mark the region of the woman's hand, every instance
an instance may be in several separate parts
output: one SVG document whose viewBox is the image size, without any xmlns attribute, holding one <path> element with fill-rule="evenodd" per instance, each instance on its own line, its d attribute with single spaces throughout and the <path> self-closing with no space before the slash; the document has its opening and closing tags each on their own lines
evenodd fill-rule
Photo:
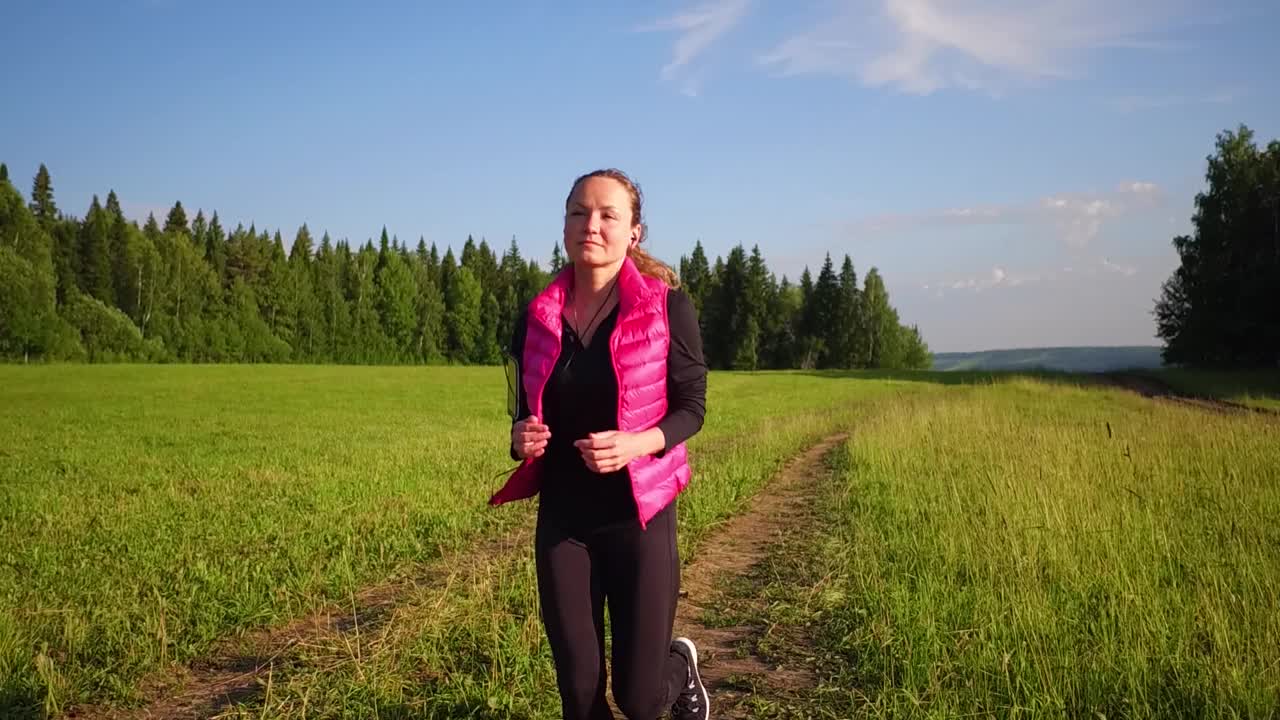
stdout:
<svg viewBox="0 0 1280 720">
<path fill-rule="evenodd" d="M 547 425 L 541 423 L 539 418 L 535 415 L 530 416 L 513 424 L 511 437 L 513 450 L 520 459 L 536 458 L 544 454 L 551 434 Z"/>
<path fill-rule="evenodd" d="M 624 467 L 632 460 L 641 456 L 654 454 L 665 448 L 665 437 L 660 429 L 655 427 L 638 433 L 619 431 L 610 431 L 590 434 L 587 438 L 577 441 L 573 444 L 580 450 L 587 468 L 596 473 L 611 473 Z"/>
</svg>

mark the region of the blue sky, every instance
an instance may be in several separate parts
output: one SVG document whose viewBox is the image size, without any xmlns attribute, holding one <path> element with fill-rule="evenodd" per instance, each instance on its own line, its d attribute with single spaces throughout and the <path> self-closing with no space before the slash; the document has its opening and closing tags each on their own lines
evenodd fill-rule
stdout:
<svg viewBox="0 0 1280 720">
<path fill-rule="evenodd" d="M 381 231 L 459 248 L 469 233 L 502 249 L 514 235 L 526 253 L 545 260 L 559 237 L 563 198 L 573 177 L 597 166 L 619 166 L 639 180 L 646 194 L 651 251 L 673 264 L 700 239 L 713 258 L 739 243 L 758 244 L 772 268 L 795 279 L 806 263 L 816 272 L 826 252 L 851 255 L 859 274 L 879 266 L 904 321 L 918 324 L 934 351 L 1051 345 L 1154 343 L 1151 302 L 1177 261 L 1169 239 L 1187 231 L 1216 133 L 1245 122 L 1265 141 L 1280 136 L 1280 103 L 1272 74 L 1280 55 L 1270 30 L 1280 25 L 1280 7 L 1273 3 L 1158 0 L 875 0 L 655 2 L 271 3 L 142 0 L 54 3 L 19 0 L 6 4 L 0 39 L 10 61 L 0 79 L 0 158 L 25 194 L 40 162 L 50 167 L 60 208 L 82 216 L 93 194 L 115 189 L 128 215 L 164 214 L 174 201 L 292 237 L 299 224 L 359 243 Z"/>
</svg>

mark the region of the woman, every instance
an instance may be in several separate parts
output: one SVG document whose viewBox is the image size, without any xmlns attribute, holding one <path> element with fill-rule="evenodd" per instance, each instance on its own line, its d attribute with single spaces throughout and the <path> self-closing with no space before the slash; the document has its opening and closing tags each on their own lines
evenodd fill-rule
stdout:
<svg viewBox="0 0 1280 720">
<path fill-rule="evenodd" d="M 686 638 L 671 639 L 679 584 L 675 499 L 691 478 L 684 442 L 701 428 L 705 410 L 706 371 L 695 308 L 687 295 L 678 290 L 674 272 L 639 248 L 644 236 L 641 193 L 635 183 L 619 170 L 599 170 L 576 179 L 567 198 L 562 240 L 570 263 L 531 304 L 517 323 L 511 351 L 520 362 L 521 406 L 511 432 L 511 456 L 523 462 L 490 502 L 495 505 L 540 494 L 535 553 L 542 618 L 554 658 L 565 719 L 613 718 L 605 696 L 604 609 L 607 601 L 612 629 L 613 697 L 630 720 L 652 720 L 668 709 L 677 720 L 708 719 L 708 698 L 698 672 L 696 647 Z"/>
</svg>

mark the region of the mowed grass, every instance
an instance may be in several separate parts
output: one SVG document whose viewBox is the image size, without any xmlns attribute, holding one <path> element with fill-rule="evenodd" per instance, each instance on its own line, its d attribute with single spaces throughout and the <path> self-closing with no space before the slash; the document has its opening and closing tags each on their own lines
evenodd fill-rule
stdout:
<svg viewBox="0 0 1280 720">
<path fill-rule="evenodd" d="M 0 366 L 0 675 L 0 717 L 56 716 L 84 702 L 128 703 L 138 700 L 139 682 L 208 651 L 217 640 L 250 628 L 274 625 L 350 596 L 363 586 L 395 578 L 530 522 L 533 502 L 491 510 L 484 505 L 508 468 L 503 378 L 496 368 L 376 368 L 259 366 Z M 374 658 L 354 656 L 318 671 L 304 664 L 263 700 L 281 717 L 300 706 L 303 716 L 340 716 L 389 705 L 442 714 L 543 715 L 555 698 L 536 615 L 529 608 L 534 585 L 525 553 L 509 558 L 483 558 L 502 581 L 435 594 L 430 607 L 411 605 L 412 626 Z M 681 500 L 681 548 L 687 554 L 720 520 L 737 511 L 785 460 L 823 435 L 847 426 L 868 398 L 907 395 L 932 387 L 925 382 L 852 380 L 795 373 L 748 375 L 717 373 L 710 380 L 708 425 L 692 444 L 695 482 Z M 385 669 L 374 681 L 365 673 L 373 661 Z M 290 687 L 304 699 L 291 705 Z"/>
<path fill-rule="evenodd" d="M 1023 380 L 886 404 L 858 427 L 844 450 L 834 456 L 835 479 L 823 497 L 824 540 L 778 562 L 765 621 L 791 640 L 790 656 L 803 655 L 806 638 L 820 650 L 824 682 L 805 712 L 826 717 L 1274 717 L 1280 703 L 1280 424 L 1273 417 L 1246 413 L 1223 414 L 1137 398 L 1131 394 Z"/>
</svg>

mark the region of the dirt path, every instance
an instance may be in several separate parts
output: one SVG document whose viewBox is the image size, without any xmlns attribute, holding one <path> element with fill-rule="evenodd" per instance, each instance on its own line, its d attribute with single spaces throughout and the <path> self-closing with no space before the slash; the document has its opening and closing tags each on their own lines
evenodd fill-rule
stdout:
<svg viewBox="0 0 1280 720">
<path fill-rule="evenodd" d="M 1114 373 L 1104 373 L 1098 376 L 1103 383 L 1135 392 L 1145 397 L 1162 401 L 1180 404 L 1221 413 L 1251 412 L 1266 415 L 1276 415 L 1275 411 L 1266 408 L 1256 407 L 1221 399 L 1188 395 L 1180 392 L 1157 378 L 1142 374 L 1118 372 Z"/>
<path fill-rule="evenodd" d="M 263 679 L 274 668 L 289 664 L 296 653 L 309 647 L 342 640 L 354 634 L 372 635 L 394 623 L 397 611 L 421 587 L 467 586 L 469 572 L 480 572 L 467 557 L 502 557 L 526 550 L 532 544 L 532 527 L 520 527 L 478 548 L 471 548 L 429 564 L 418 577 L 366 588 L 343 606 L 332 606 L 284 625 L 253 631 L 240 638 L 221 643 L 213 652 L 181 669 L 162 672 L 143 682 L 142 695 L 153 700 L 141 708 L 126 709 L 85 706 L 71 709 L 65 717 L 81 720 L 198 720 L 215 717 L 261 693 Z M 755 497 L 745 512 L 736 516 L 705 541 L 682 573 L 682 594 L 676 621 L 676 635 L 687 635 L 697 642 L 704 679 L 713 695 L 716 717 L 744 717 L 742 680 L 767 676 L 769 687 L 799 690 L 812 686 L 814 679 L 805 669 L 769 667 L 750 649 L 761 630 L 753 627 L 709 627 L 699 619 L 715 599 L 717 589 L 763 560 L 770 545 L 778 540 L 784 530 L 804 521 L 810 512 L 823 457 L 847 437 L 843 434 L 827 438 L 790 461 Z"/>
<path fill-rule="evenodd" d="M 171 669 L 143 681 L 142 695 L 153 700 L 137 710 L 85 706 L 71 709 L 65 717 L 80 720 L 202 720 L 220 715 L 231 707 L 261 694 L 263 680 L 273 668 L 289 663 L 294 654 L 309 647 L 348 640 L 353 636 L 369 636 L 393 622 L 397 611 L 420 587 L 456 587 L 469 581 L 469 574 L 482 572 L 482 566 L 467 559 L 477 557 L 504 557 L 532 546 L 532 525 L 515 529 L 478 547 L 472 547 L 427 564 L 419 575 L 403 580 L 375 585 L 360 591 L 345 606 L 331 606 L 282 626 L 268 627 L 220 644 L 213 652 L 176 672 Z"/>
<path fill-rule="evenodd" d="M 701 672 L 712 698 L 713 716 L 719 718 L 747 717 L 745 702 L 749 699 L 743 689 L 764 680 L 770 688 L 794 692 L 813 687 L 816 679 L 806 667 L 779 668 L 768 665 L 752 649 L 765 629 L 753 627 L 712 627 L 700 620 L 726 582 L 742 575 L 764 559 L 769 547 L 780 539 L 782 533 L 810 519 L 818 482 L 823 475 L 822 462 L 824 457 L 847 438 L 842 434 L 826 438 L 793 460 L 758 493 L 747 511 L 734 517 L 699 548 L 694 559 L 682 571 L 682 595 L 677 614 L 675 634 L 691 637 L 698 646 Z"/>
</svg>

